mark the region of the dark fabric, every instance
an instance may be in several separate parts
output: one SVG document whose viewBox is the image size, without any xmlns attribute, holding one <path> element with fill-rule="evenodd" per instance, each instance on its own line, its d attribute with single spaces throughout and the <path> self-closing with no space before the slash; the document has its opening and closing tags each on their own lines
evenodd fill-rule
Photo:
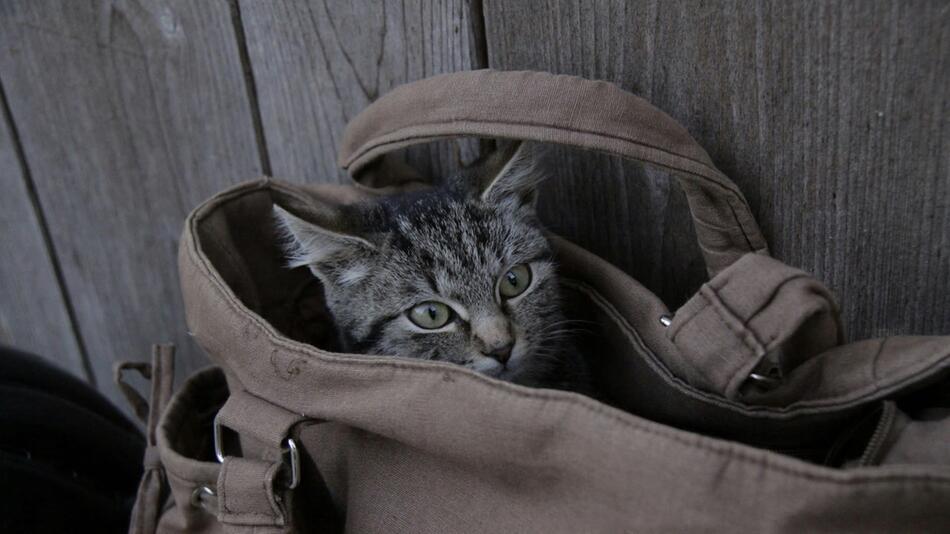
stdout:
<svg viewBox="0 0 950 534">
<path fill-rule="evenodd" d="M 126 529 L 138 480 L 141 475 L 144 440 L 140 431 L 93 388 L 34 356 L 6 348 L 0 348 L 0 481 L 0 532 L 121 532 Z"/>
<path fill-rule="evenodd" d="M 133 433 L 139 432 L 139 427 L 119 411 L 105 396 L 85 382 L 59 369 L 43 359 L 8 346 L 0 345 L 0 375 L 4 384 L 22 386 L 30 389 L 55 392 L 58 398 L 82 407 L 103 417 L 118 427 Z"/>
</svg>

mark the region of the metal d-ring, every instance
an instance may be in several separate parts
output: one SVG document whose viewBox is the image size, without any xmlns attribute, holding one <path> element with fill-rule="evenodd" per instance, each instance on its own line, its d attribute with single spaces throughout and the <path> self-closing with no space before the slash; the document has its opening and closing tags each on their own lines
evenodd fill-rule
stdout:
<svg viewBox="0 0 950 534">
<path fill-rule="evenodd" d="M 219 420 L 220 413 L 215 416 L 213 423 L 213 438 L 215 455 L 219 463 L 223 463 L 224 461 L 223 445 L 222 426 Z"/>
<path fill-rule="evenodd" d="M 287 486 L 288 489 L 294 489 L 299 485 L 300 479 L 300 455 L 298 447 L 294 439 L 290 438 L 285 439 L 286 447 L 284 453 L 290 456 L 290 467 L 291 475 L 289 484 Z"/>
<path fill-rule="evenodd" d="M 750 373 L 748 378 L 769 389 L 771 389 L 781 384 L 781 380 L 780 379 L 756 373 Z"/>
</svg>

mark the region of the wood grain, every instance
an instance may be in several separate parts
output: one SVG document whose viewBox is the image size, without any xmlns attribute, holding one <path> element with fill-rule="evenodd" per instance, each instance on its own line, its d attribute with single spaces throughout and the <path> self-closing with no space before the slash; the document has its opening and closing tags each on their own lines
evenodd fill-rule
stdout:
<svg viewBox="0 0 950 534">
<path fill-rule="evenodd" d="M 5 109 L 0 121 L 0 215 L 0 309 L 0 344 L 12 346 L 41 356 L 84 380 L 88 380 L 79 343 L 74 333 L 64 297 L 44 238 L 41 222 L 31 199 L 28 184 L 28 173 L 19 157 Z"/>
<path fill-rule="evenodd" d="M 776 257 L 816 274 L 836 291 L 842 303 L 850 339 L 889 334 L 947 334 L 950 328 L 950 127 L 947 92 L 950 82 L 950 12 L 941 1 L 752 2 L 504 0 L 307 1 L 65 0 L 10 0 L 0 3 L 0 80 L 8 109 L 0 128 L 0 296 L 0 339 L 52 356 L 71 371 L 81 373 L 80 338 L 102 391 L 116 398 L 109 369 L 116 359 L 145 359 L 151 342 L 168 339 L 180 345 L 179 378 L 206 361 L 185 332 L 175 257 L 182 219 L 197 203 L 227 186 L 265 171 L 297 181 L 344 182 L 334 158 L 345 123 L 379 95 L 399 84 L 438 73 L 482 67 L 539 69 L 611 80 L 648 99 L 683 123 L 747 194 Z M 550 227 L 613 261 L 676 306 L 693 293 L 705 276 L 682 194 L 668 184 L 662 172 L 592 154 L 555 150 L 547 160 L 555 176 L 544 192 L 542 211 Z M 409 161 L 436 175 L 453 166 L 451 150 L 443 146 L 410 152 Z M 79 337 L 69 327 L 70 302 Z"/>
<path fill-rule="evenodd" d="M 89 2 L 17 0 L 0 3 L 0 73 L 45 218 L 101 389 L 115 399 L 119 396 L 111 381 L 111 364 L 118 359 L 147 359 L 151 342 L 172 341 L 179 345 L 178 374 L 179 378 L 207 361 L 186 334 L 176 267 L 177 245 L 184 217 L 197 203 L 228 185 L 260 174 L 261 167 L 229 5 L 225 2 L 161 1 L 101 1 Z"/>
<path fill-rule="evenodd" d="M 950 86 L 950 11 L 944 1 L 748 2 L 634 1 L 567 2 L 554 0 L 484 1 L 489 65 L 501 69 L 540 69 L 610 80 L 643 96 L 684 124 L 720 167 L 744 189 L 777 258 L 815 274 L 839 295 L 850 339 L 892 334 L 950 334 L 950 126 L 947 91 Z M 559 173 L 543 199 L 545 215 L 557 230 L 616 263 L 676 307 L 703 281 L 700 255 L 692 240 L 682 195 L 670 189 L 659 173 L 592 155 L 559 153 L 552 156 Z"/>
<path fill-rule="evenodd" d="M 345 183 L 349 180 L 336 164 L 336 151 L 346 123 L 371 102 L 394 86 L 436 74 L 479 67 L 478 30 L 479 17 L 473 15 L 472 2 L 457 0 L 434 0 L 386 1 L 358 0 L 262 2 L 241 0 L 239 4 L 247 41 L 247 47 L 259 101 L 264 135 L 273 173 L 277 177 L 300 181 Z M 430 149 L 425 148 L 409 153 L 410 161 L 424 173 L 440 173 L 453 165 L 452 151 L 443 146 Z"/>
</svg>

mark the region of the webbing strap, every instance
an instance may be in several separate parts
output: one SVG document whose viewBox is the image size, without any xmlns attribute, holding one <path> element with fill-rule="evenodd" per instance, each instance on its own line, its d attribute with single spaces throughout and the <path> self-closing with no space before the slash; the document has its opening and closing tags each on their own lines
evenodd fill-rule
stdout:
<svg viewBox="0 0 950 534">
<path fill-rule="evenodd" d="M 159 457 L 156 436 L 156 429 L 160 418 L 172 396 L 174 373 L 174 344 L 153 345 L 151 362 L 117 362 L 114 367 L 114 381 L 135 411 L 137 416 L 145 421 L 147 428 L 147 442 L 143 463 L 145 468 L 139 487 L 133 509 L 130 525 L 133 532 L 146 533 L 154 532 L 158 522 L 158 517 L 163 508 L 162 504 L 168 495 L 168 485 Z M 124 380 L 123 372 L 132 369 L 151 380 L 151 390 L 150 401 L 146 400 Z"/>
</svg>

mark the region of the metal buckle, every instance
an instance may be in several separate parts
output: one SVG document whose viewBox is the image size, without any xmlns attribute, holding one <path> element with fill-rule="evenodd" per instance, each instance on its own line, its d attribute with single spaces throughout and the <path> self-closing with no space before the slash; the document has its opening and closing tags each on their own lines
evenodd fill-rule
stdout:
<svg viewBox="0 0 950 534">
<path fill-rule="evenodd" d="M 286 466 L 289 462 L 290 470 L 290 480 L 286 487 L 289 489 L 295 489 L 299 484 L 301 476 L 300 457 L 299 449 L 294 439 L 288 437 L 284 439 L 281 449 L 282 455 L 284 457 L 283 464 Z M 214 449 L 215 455 L 219 463 L 223 463 L 225 456 L 223 450 L 223 433 L 221 424 L 218 416 L 215 416 L 213 426 L 213 433 Z"/>
</svg>

